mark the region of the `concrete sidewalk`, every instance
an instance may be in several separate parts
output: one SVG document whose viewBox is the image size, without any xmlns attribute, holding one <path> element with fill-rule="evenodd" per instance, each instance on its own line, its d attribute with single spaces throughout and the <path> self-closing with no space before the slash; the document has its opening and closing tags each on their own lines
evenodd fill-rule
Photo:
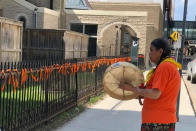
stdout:
<svg viewBox="0 0 196 131">
<path fill-rule="evenodd" d="M 105 99 L 99 102 L 95 105 L 86 110 L 86 111 L 66 124 L 62 127 L 56 130 L 57 131 L 140 131 L 141 115 L 141 111 L 142 107 L 139 105 L 138 100 L 122 101 L 117 100 L 112 98 L 106 95 Z M 183 81 L 182 79 L 180 106 L 180 120 L 176 125 L 176 131 L 196 131 L 196 118 L 194 115 L 193 109 L 191 105 L 189 97 Z"/>
</svg>

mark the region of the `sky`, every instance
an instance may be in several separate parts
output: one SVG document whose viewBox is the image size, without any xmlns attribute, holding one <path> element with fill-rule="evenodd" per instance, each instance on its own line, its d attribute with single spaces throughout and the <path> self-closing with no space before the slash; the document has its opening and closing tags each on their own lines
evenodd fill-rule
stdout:
<svg viewBox="0 0 196 131">
<path fill-rule="evenodd" d="M 183 20 L 183 15 L 184 5 L 184 1 L 186 0 L 175 0 L 175 5 L 174 20 Z M 196 11 L 196 0 L 188 0 L 187 16 L 187 20 L 190 21 L 195 21 Z"/>
</svg>

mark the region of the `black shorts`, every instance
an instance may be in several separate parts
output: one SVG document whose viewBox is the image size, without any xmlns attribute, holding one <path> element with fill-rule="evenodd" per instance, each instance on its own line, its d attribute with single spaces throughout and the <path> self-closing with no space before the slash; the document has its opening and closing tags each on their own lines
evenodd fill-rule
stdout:
<svg viewBox="0 0 196 131">
<path fill-rule="evenodd" d="M 141 131 L 175 131 L 175 123 L 168 124 L 164 124 L 152 123 L 145 123 L 141 125 Z"/>
</svg>

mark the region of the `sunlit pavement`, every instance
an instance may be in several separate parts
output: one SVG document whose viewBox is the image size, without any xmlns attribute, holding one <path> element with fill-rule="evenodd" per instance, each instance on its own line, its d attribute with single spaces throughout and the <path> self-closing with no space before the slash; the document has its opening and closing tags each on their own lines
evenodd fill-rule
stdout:
<svg viewBox="0 0 196 131">
<path fill-rule="evenodd" d="M 108 96 L 105 96 L 104 100 L 100 101 L 95 105 L 94 105 L 78 116 L 71 121 L 67 123 L 62 127 L 56 130 L 58 131 L 140 131 L 141 115 L 141 111 L 142 107 L 139 104 L 138 100 L 120 101 L 112 98 Z M 182 79 L 181 90 L 179 117 L 179 121 L 176 125 L 176 131 L 195 131 L 196 129 L 196 120 L 192 106 L 183 80 Z"/>
</svg>

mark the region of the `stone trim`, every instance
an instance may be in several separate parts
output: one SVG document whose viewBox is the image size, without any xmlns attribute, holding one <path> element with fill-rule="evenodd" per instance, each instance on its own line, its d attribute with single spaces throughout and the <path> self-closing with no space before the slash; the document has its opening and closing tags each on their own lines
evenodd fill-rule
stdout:
<svg viewBox="0 0 196 131">
<path fill-rule="evenodd" d="M 136 16 L 138 17 L 143 16 L 147 16 L 147 12 L 137 11 L 111 11 L 95 10 L 73 10 L 69 9 L 71 10 L 66 9 L 66 13 L 68 14 L 83 15 L 87 15 L 91 16 L 89 15 L 98 16 Z"/>
<path fill-rule="evenodd" d="M 129 28 L 133 30 L 132 31 L 135 33 L 133 34 L 139 38 L 141 37 L 139 31 L 137 31 L 137 29 L 129 23 L 125 22 L 114 22 L 112 23 L 111 23 L 107 25 L 102 28 L 99 34 L 101 39 L 103 36 L 104 31 L 108 29 L 110 26 L 115 25 L 128 25 L 126 26 L 131 27 Z"/>
<path fill-rule="evenodd" d="M 117 6 L 126 5 L 141 6 L 160 6 L 161 7 L 160 3 L 157 2 L 155 3 L 139 2 L 122 2 L 124 3 L 120 2 L 90 2 L 92 1 L 88 2 L 91 4 L 98 5 L 119 5 Z"/>
</svg>

